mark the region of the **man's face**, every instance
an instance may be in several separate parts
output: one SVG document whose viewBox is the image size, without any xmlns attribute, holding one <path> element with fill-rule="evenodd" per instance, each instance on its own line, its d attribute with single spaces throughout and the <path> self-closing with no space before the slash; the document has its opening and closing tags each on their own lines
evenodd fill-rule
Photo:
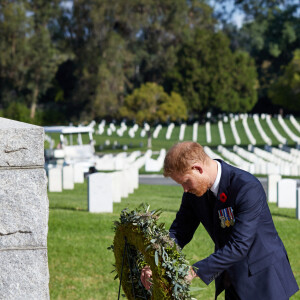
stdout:
<svg viewBox="0 0 300 300">
<path fill-rule="evenodd" d="M 194 194 L 199 197 L 200 196 L 201 196 L 208 190 L 209 186 L 209 180 L 208 176 L 204 173 L 202 169 L 200 170 L 197 168 L 191 168 L 191 170 L 189 170 L 183 174 L 177 173 L 174 174 L 170 177 L 184 188 L 184 192 L 188 192 Z"/>
</svg>

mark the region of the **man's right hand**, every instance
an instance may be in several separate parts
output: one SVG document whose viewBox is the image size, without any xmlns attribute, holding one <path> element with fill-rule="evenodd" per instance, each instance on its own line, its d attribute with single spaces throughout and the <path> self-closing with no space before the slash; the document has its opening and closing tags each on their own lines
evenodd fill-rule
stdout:
<svg viewBox="0 0 300 300">
<path fill-rule="evenodd" d="M 146 289 L 147 290 L 149 290 L 152 284 L 151 280 L 152 276 L 152 272 L 149 266 L 145 266 L 142 270 L 141 272 L 141 276 L 140 278 L 142 283 Z"/>
</svg>

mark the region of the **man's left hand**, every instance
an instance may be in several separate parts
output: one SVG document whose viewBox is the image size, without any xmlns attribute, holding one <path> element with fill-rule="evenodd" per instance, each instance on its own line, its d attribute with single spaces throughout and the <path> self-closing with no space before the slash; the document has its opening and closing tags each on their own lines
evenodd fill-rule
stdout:
<svg viewBox="0 0 300 300">
<path fill-rule="evenodd" d="M 193 278 L 194 279 L 196 276 L 197 278 L 197 275 L 193 269 L 194 268 L 190 267 L 189 272 L 189 274 L 184 278 L 188 281 L 191 282 Z"/>
</svg>

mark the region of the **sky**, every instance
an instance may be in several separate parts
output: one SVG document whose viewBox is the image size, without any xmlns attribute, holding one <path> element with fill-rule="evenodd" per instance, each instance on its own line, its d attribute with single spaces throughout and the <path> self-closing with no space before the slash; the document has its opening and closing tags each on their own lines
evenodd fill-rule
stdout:
<svg viewBox="0 0 300 300">
<path fill-rule="evenodd" d="M 231 22 L 234 24 L 239 28 L 241 28 L 242 25 L 244 20 L 245 15 L 244 14 L 241 10 L 235 10 L 232 15 Z M 215 9 L 213 10 L 221 10 L 222 12 L 222 5 L 215 0 L 209 0 L 209 4 Z M 233 11 L 234 7 L 234 0 L 227 0 L 225 6 L 227 12 L 229 12 Z"/>
</svg>

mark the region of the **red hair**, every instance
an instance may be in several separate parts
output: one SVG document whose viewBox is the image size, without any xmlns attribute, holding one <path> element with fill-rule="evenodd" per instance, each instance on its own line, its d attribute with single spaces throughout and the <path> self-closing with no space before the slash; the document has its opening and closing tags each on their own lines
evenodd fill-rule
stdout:
<svg viewBox="0 0 300 300">
<path fill-rule="evenodd" d="M 178 143 L 171 147 L 166 156 L 164 162 L 164 176 L 169 177 L 175 173 L 184 173 L 190 168 L 193 163 L 200 162 L 204 163 L 208 160 L 208 156 L 201 145 L 195 142 L 185 141 L 187 142 Z"/>
</svg>

